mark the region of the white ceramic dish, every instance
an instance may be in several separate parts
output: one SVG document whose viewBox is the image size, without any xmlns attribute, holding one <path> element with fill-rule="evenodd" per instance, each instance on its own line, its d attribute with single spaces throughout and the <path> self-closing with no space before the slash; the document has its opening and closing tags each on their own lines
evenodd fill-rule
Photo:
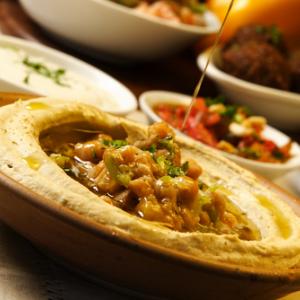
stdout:
<svg viewBox="0 0 300 300">
<path fill-rule="evenodd" d="M 96 106 L 108 112 L 119 115 L 125 115 L 137 108 L 137 102 L 136 98 L 131 91 L 119 82 L 107 74 L 100 70 L 78 59 L 48 47 L 43 46 L 39 44 L 26 41 L 16 38 L 0 35 L 0 49 L 21 49 L 29 58 L 31 55 L 33 60 L 37 58 L 50 63 L 54 64 L 59 67 L 66 70 L 66 74 L 69 72 L 77 75 L 96 90 L 100 94 L 90 103 L 88 97 L 84 98 L 84 97 L 79 100 Z M 13 76 L 8 77 L 8 73 L 1 67 L 0 74 L 0 90 L 3 92 L 18 92 L 57 97 L 65 97 L 65 93 L 60 95 L 60 92 L 53 90 L 54 91 L 44 90 L 42 86 L 36 86 L 34 87 L 22 81 L 15 81 Z M 7 59 L 4 57 L 0 57 L 0 64 L 2 59 Z M 20 60 L 20 64 L 22 64 L 22 60 Z"/>
<path fill-rule="evenodd" d="M 300 146 L 294 141 L 291 152 L 293 157 L 286 162 L 281 164 L 257 162 L 253 160 L 247 159 L 221 151 L 220 151 L 223 155 L 242 166 L 256 173 L 264 176 L 270 179 L 274 179 L 281 176 L 290 171 L 300 168 Z M 157 104 L 163 103 L 178 104 L 188 105 L 191 100 L 191 96 L 165 91 L 149 91 L 140 95 L 139 99 L 141 108 L 146 115 L 154 122 L 161 121 L 161 118 L 153 111 L 152 107 Z M 264 136 L 274 141 L 278 145 L 283 145 L 289 140 L 288 136 L 279 131 L 274 128 L 267 126 L 263 133 Z"/>
<path fill-rule="evenodd" d="M 248 106 L 251 110 L 257 114 L 265 116 L 268 119 L 269 123 L 279 128 L 287 130 L 296 131 L 300 129 L 300 94 L 280 90 L 252 83 L 239 79 L 224 72 L 217 67 L 220 63 L 220 49 L 216 49 L 211 62 L 207 69 L 207 76 L 215 82 L 223 94 L 236 103 Z M 198 56 L 197 63 L 200 69 L 203 70 L 208 57 L 209 49 Z"/>
<path fill-rule="evenodd" d="M 220 23 L 216 16 L 210 12 L 205 13 L 205 19 L 208 24 L 206 27 L 174 24 L 156 17 L 149 16 L 108 0 L 74 0 L 70 1 L 62 0 L 21 0 L 20 2 L 27 13 L 40 25 L 51 33 L 68 40 L 101 52 L 105 56 L 109 55 L 130 60 L 151 60 L 171 54 L 183 48 L 196 40 L 201 36 L 213 33 L 218 30 Z"/>
</svg>

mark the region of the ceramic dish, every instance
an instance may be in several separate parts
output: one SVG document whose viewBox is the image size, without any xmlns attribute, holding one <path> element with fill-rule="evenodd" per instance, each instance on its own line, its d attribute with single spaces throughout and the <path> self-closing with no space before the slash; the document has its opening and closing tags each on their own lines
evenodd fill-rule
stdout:
<svg viewBox="0 0 300 300">
<path fill-rule="evenodd" d="M 295 93 L 272 88 L 252 83 L 246 81 L 230 75 L 224 72 L 218 68 L 220 61 L 220 49 L 216 49 L 211 62 L 207 69 L 207 76 L 215 82 L 222 93 L 235 102 L 249 107 L 256 114 L 265 116 L 271 124 L 279 128 L 287 130 L 296 131 L 300 129 L 300 95 Z M 197 63 L 200 69 L 203 70 L 208 58 L 209 49 L 198 56 Z"/>
<path fill-rule="evenodd" d="M 2 197 L 0 203 L 0 219 L 58 261 L 66 265 L 72 266 L 72 270 L 79 270 L 90 278 L 113 282 L 121 290 L 129 289 L 136 291 L 136 295 L 148 295 L 149 299 L 158 299 L 153 297 L 163 297 L 161 299 L 199 299 L 199 295 L 216 299 L 220 297 L 225 300 L 242 299 L 274 299 L 300 289 L 300 274 L 268 273 L 263 270 L 251 269 L 236 271 L 236 268 L 229 265 L 215 265 L 208 262 L 196 260 L 181 253 L 175 252 L 138 240 L 131 239 L 121 235 L 116 236 L 115 232 L 90 220 L 39 196 L 23 186 L 0 173 L 0 189 Z M 299 203 L 283 193 L 281 198 L 294 206 L 300 217 L 300 210 Z M 178 280 L 178 273 L 180 284 L 174 285 Z"/>
<path fill-rule="evenodd" d="M 300 148 L 297 143 L 293 143 L 291 152 L 293 157 L 286 162 L 281 164 L 269 163 L 265 163 L 247 159 L 221 151 L 222 154 L 240 165 L 254 172 L 262 175 L 270 179 L 272 179 L 281 176 L 290 171 L 300 168 Z M 191 101 L 191 97 L 186 95 L 164 91 L 149 91 L 140 95 L 140 106 L 143 111 L 150 119 L 153 122 L 161 121 L 161 118 L 152 110 L 153 106 L 160 103 L 164 103 L 188 105 Z M 276 144 L 281 145 L 285 144 L 289 139 L 289 137 L 274 128 L 268 125 L 262 134 L 267 138 L 273 140 Z"/>
<path fill-rule="evenodd" d="M 32 94 L 76 99 L 96 106 L 104 110 L 115 114 L 124 115 L 136 109 L 137 105 L 136 99 L 132 92 L 119 82 L 104 72 L 80 60 L 68 55 L 50 48 L 34 43 L 15 38 L 1 35 L 0 38 L 0 49 L 1 53 L 0 62 L 1 66 L 0 79 L 0 90 L 4 92 L 20 92 Z M 69 76 L 71 84 L 67 83 L 63 78 Z M 58 84 L 54 81 L 58 79 L 62 81 Z M 79 91 L 79 84 L 83 85 Z"/>
<path fill-rule="evenodd" d="M 62 38 L 100 52 L 105 56 L 116 57 L 119 61 L 122 57 L 125 60 L 150 60 L 169 55 L 180 50 L 189 44 L 195 42 L 199 37 L 216 32 L 220 24 L 216 16 L 210 12 L 205 13 L 205 19 L 208 24 L 206 27 L 183 25 L 177 25 L 162 19 L 134 11 L 134 10 L 112 2 L 108 0 L 75 0 L 71 1 L 51 0 L 47 0 L 42 2 L 38 0 L 22 0 L 20 2 L 28 14 L 39 24 L 52 33 Z"/>
<path fill-rule="evenodd" d="M 148 296 L 163 297 L 163 299 L 199 299 L 200 296 L 205 298 L 230 300 L 235 299 L 274 299 L 300 289 L 300 274 L 298 269 L 286 271 L 276 271 L 259 268 L 232 265 L 221 262 L 217 263 L 204 259 L 197 259 L 182 252 L 174 251 L 137 238 L 131 237 L 93 220 L 66 207 L 54 200 L 43 197 L 5 175 L 0 172 L 0 189 L 1 193 L 0 210 L 0 219 L 56 259 L 83 273 L 87 273 L 90 277 L 112 282 L 122 288 L 128 288 Z M 272 190 L 300 216 L 300 203 L 262 178 L 260 183 Z"/>
</svg>

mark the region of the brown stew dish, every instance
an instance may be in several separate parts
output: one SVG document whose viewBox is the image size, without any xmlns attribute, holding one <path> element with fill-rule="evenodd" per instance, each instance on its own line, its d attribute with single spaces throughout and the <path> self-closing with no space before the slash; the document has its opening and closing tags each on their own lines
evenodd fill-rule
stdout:
<svg viewBox="0 0 300 300">
<path fill-rule="evenodd" d="M 70 176 L 84 185 L 95 194 L 103 196 L 106 202 L 143 219 L 156 222 L 165 227 L 182 232 L 192 232 L 197 231 L 224 234 L 229 233 L 238 235 L 240 239 L 249 240 L 257 240 L 261 238 L 260 233 L 252 222 L 246 218 L 245 214 L 227 199 L 230 192 L 225 187 L 218 185 L 208 186 L 201 181 L 202 168 L 193 158 L 186 161 L 181 161 L 181 150 L 174 140 L 174 133 L 166 123 L 156 123 L 148 128 L 148 137 L 144 139 L 137 139 L 130 143 L 128 138 L 124 139 L 117 139 L 101 131 L 84 129 L 76 125 L 65 125 L 53 128 L 43 133 L 40 138 L 41 145 L 45 152 Z"/>
</svg>

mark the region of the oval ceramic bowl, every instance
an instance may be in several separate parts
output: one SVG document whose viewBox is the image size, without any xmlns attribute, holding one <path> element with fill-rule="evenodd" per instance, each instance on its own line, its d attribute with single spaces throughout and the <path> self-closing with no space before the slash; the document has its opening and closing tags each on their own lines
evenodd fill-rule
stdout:
<svg viewBox="0 0 300 300">
<path fill-rule="evenodd" d="M 281 164 L 257 162 L 253 160 L 247 159 L 221 151 L 222 154 L 240 165 L 256 173 L 271 179 L 281 176 L 290 171 L 300 168 L 300 146 L 294 142 L 291 151 L 293 157 L 286 162 Z M 140 106 L 144 113 L 154 122 L 160 121 L 162 120 L 152 109 L 154 105 L 162 103 L 189 105 L 191 101 L 191 96 L 165 91 L 149 91 L 140 95 L 139 99 L 140 101 Z M 272 127 L 267 126 L 263 133 L 266 138 L 273 140 L 276 144 L 281 145 L 285 144 L 289 139 L 289 137 Z"/>
<path fill-rule="evenodd" d="M 140 295 L 145 294 L 141 299 L 149 299 L 153 296 L 165 299 L 219 299 L 228 300 L 253 299 L 257 300 L 274 299 L 300 289 L 300 270 L 296 269 L 287 271 L 269 270 L 234 265 L 199 259 L 189 256 L 182 252 L 178 252 L 131 237 L 126 236 L 70 210 L 52 199 L 42 197 L 19 183 L 0 173 L 0 219 L 4 222 L 57 260 L 74 269 L 86 274 L 95 280 L 110 282 L 125 290 L 130 289 Z M 261 179 L 263 184 L 279 194 L 282 200 L 289 204 L 296 214 L 300 216 L 300 205 L 298 201 L 265 180 Z M 7 102 L 15 100 L 12 95 L 8 97 Z M 6 97 L 3 93 L 0 97 Z"/>
<path fill-rule="evenodd" d="M 19 233 L 59 261 L 95 279 L 103 280 L 116 284 L 119 288 L 132 290 L 139 294 L 158 297 L 165 299 L 222 299 L 226 300 L 241 299 L 274 299 L 300 289 L 300 270 L 298 269 L 280 272 L 269 270 L 219 263 L 196 258 L 137 239 L 123 235 L 70 210 L 54 201 L 40 196 L 29 189 L 1 173 L 0 174 L 0 219 Z M 300 217 L 300 206 L 299 202 L 262 179 L 262 183 L 280 194 L 281 198 L 289 204 Z M 9 100 L 13 100 L 11 96 Z"/>
<path fill-rule="evenodd" d="M 279 128 L 287 130 L 296 131 L 300 129 L 300 94 L 280 90 L 260 85 L 243 80 L 228 74 L 219 69 L 220 61 L 220 47 L 214 53 L 210 64 L 207 69 L 207 76 L 215 82 L 219 88 L 221 92 L 233 101 L 239 104 L 245 105 L 257 114 L 265 116 L 271 124 Z M 197 63 L 200 69 L 203 70 L 207 60 L 210 49 L 209 49 L 198 56 Z"/>
<path fill-rule="evenodd" d="M 103 110 L 114 114 L 123 115 L 127 114 L 137 108 L 137 102 L 136 98 L 131 91 L 115 79 L 102 71 L 82 61 L 71 56 L 45 46 L 35 43 L 12 37 L 1 35 L 0 38 L 0 47 L 17 48 L 25 51 L 30 56 L 41 58 L 48 62 L 52 63 L 66 70 L 79 75 L 91 85 L 98 89 L 101 94 L 103 94 L 99 100 L 99 106 L 96 101 L 92 103 L 101 109 L 101 103 L 106 102 L 105 107 L 102 107 Z M 43 87 L 35 88 L 31 87 L 23 82 L 15 82 L 7 78 L 5 70 L 2 69 L 0 73 L 0 90 L 3 92 L 17 92 L 41 95 L 50 95 L 43 91 Z M 59 97 L 59 93 L 53 92 L 52 96 Z M 0 61 L 5 58 L 0 57 Z"/>
<path fill-rule="evenodd" d="M 147 15 L 108 0 L 74 0 L 70 1 L 62 0 L 21 0 L 20 2 L 28 14 L 38 23 L 50 32 L 60 37 L 97 51 L 102 53 L 104 57 L 109 56 L 119 59 L 130 60 L 151 60 L 171 54 L 180 50 L 189 44 L 197 40 L 201 36 L 213 33 L 218 30 L 220 23 L 216 16 L 210 12 L 205 13 L 205 19 L 208 24 L 206 27 L 194 26 L 179 24 L 175 24 L 159 18 Z"/>
</svg>

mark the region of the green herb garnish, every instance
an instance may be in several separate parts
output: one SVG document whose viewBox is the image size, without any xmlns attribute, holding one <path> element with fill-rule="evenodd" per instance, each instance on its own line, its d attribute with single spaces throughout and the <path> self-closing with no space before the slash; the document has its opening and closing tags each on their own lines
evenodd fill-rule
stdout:
<svg viewBox="0 0 300 300">
<path fill-rule="evenodd" d="M 103 143 L 105 146 L 112 147 L 117 149 L 122 147 L 128 145 L 128 142 L 125 140 L 121 140 L 117 139 L 115 140 L 104 140 Z"/>
<path fill-rule="evenodd" d="M 153 144 L 149 147 L 148 151 L 152 154 L 154 154 L 156 152 L 157 148 L 155 144 Z"/>
<path fill-rule="evenodd" d="M 188 162 L 186 162 L 181 166 L 175 166 L 167 159 L 163 156 L 160 156 L 156 158 L 156 162 L 162 170 L 166 171 L 167 174 L 171 177 L 184 176 L 186 173 L 189 167 Z"/>
<path fill-rule="evenodd" d="M 62 82 L 62 78 L 65 74 L 65 70 L 60 68 L 55 70 L 52 70 L 45 65 L 39 62 L 36 62 L 32 61 L 28 56 L 23 59 L 22 63 L 29 68 L 34 72 L 40 75 L 50 79 L 54 81 L 57 84 L 62 86 L 69 87 L 70 86 Z M 28 84 L 29 82 L 29 78 L 30 74 L 28 74 L 23 80 L 24 83 Z"/>
<path fill-rule="evenodd" d="M 220 114 L 223 116 L 226 116 L 230 118 L 233 118 L 237 111 L 237 106 L 233 105 L 227 105 L 225 106 L 226 110 Z"/>
<path fill-rule="evenodd" d="M 68 168 L 66 167 L 69 163 L 70 161 L 70 157 L 57 153 L 51 153 L 50 156 L 51 159 L 59 166 L 64 169 Z"/>
<path fill-rule="evenodd" d="M 160 146 L 166 149 L 171 152 L 173 152 L 174 148 L 173 138 L 172 136 L 168 136 L 164 138 L 158 141 L 160 142 L 158 142 L 159 146 Z"/>
<path fill-rule="evenodd" d="M 245 148 L 241 148 L 240 151 L 241 153 L 246 155 L 246 157 L 254 159 L 258 159 L 262 156 L 261 155 L 258 151 L 256 151 L 249 147 L 243 147 Z"/>
<path fill-rule="evenodd" d="M 24 77 L 23 81 L 25 84 L 29 84 L 29 82 L 30 74 L 28 74 Z"/>
<path fill-rule="evenodd" d="M 171 165 L 168 168 L 167 173 L 168 171 L 168 175 L 172 177 L 183 176 L 185 175 L 185 173 L 182 169 L 182 167 L 179 167 Z"/>
<path fill-rule="evenodd" d="M 283 153 L 277 150 L 274 150 L 272 153 L 272 154 L 275 158 L 280 160 L 284 158 L 284 157 Z"/>
<path fill-rule="evenodd" d="M 214 98 L 205 98 L 205 102 L 207 106 L 211 106 L 217 104 L 221 104 L 219 103 L 224 104 L 225 102 L 225 97 L 221 95 L 219 96 L 218 96 Z"/>
<path fill-rule="evenodd" d="M 126 187 L 128 187 L 128 185 L 131 179 L 131 176 L 129 172 L 122 172 L 118 163 L 117 160 L 116 156 L 114 154 L 110 154 L 108 155 L 104 155 L 104 156 L 103 160 L 106 167 L 109 172 L 110 176 L 120 184 Z"/>
</svg>

